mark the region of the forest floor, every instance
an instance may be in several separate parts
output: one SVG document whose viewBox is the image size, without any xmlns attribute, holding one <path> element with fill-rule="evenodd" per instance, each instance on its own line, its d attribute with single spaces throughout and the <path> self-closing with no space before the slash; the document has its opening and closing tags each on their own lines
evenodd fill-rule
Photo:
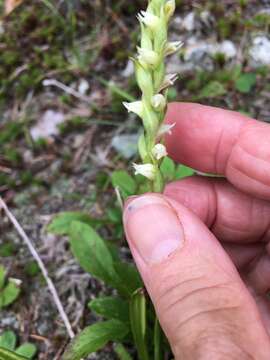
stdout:
<svg viewBox="0 0 270 360">
<path fill-rule="evenodd" d="M 84 211 L 99 219 L 110 213 L 109 219 L 101 231 L 107 238 L 116 243 L 124 254 L 128 252 L 121 229 L 121 218 L 110 176 L 114 169 L 130 168 L 131 160 L 136 158 L 136 141 L 140 128 L 138 120 L 123 109 L 122 102 L 139 96 L 133 76 L 133 67 L 129 57 L 134 54 L 139 31 L 135 14 L 145 6 L 145 1 L 120 1 L 100 0 L 84 1 L 55 1 L 51 7 L 44 1 L 26 1 L 0 22 L 0 194 L 33 242 L 50 273 L 75 332 L 96 320 L 86 305 L 90 299 L 110 291 L 80 268 L 70 251 L 67 239 L 47 233 L 46 228 L 55 214 L 64 211 Z M 261 120 L 270 121 L 270 39 L 269 35 L 270 17 L 270 5 L 268 1 L 187 1 L 180 1 L 171 28 L 171 39 L 185 41 L 182 51 L 168 60 L 169 72 L 178 72 L 181 78 L 168 94 L 171 101 L 193 101 L 243 112 Z M 11 277 L 22 280 L 20 297 L 10 306 L 0 311 L 0 332 L 8 329 L 16 331 L 20 341 L 33 341 L 38 347 L 38 360 L 59 359 L 68 339 L 45 282 L 27 248 L 3 213 L 0 219 L 0 264 L 4 265 Z M 90 359 L 114 359 L 113 350 L 109 347 Z"/>
</svg>

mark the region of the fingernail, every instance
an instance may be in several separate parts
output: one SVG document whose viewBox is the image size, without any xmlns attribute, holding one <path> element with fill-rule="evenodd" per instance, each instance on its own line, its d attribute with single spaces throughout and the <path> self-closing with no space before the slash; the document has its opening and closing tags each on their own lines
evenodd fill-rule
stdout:
<svg viewBox="0 0 270 360">
<path fill-rule="evenodd" d="M 169 203 L 160 196 L 154 195 L 143 195 L 145 196 L 138 197 L 128 202 L 125 209 L 124 216 L 124 223 L 127 236 L 130 246 L 136 248 L 137 252 L 146 263 L 151 264 L 162 262 L 169 257 L 172 253 L 183 245 L 184 241 L 184 233 L 180 222 L 174 210 Z"/>
</svg>

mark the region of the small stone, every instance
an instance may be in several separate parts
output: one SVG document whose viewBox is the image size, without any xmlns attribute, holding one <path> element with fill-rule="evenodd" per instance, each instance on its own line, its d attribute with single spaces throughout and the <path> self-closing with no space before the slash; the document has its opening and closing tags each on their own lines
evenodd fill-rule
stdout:
<svg viewBox="0 0 270 360">
<path fill-rule="evenodd" d="M 78 86 L 78 91 L 81 95 L 85 95 L 89 89 L 89 84 L 87 80 L 83 79 L 81 79 Z"/>
<path fill-rule="evenodd" d="M 59 130 L 58 126 L 62 123 L 63 123 L 65 119 L 65 115 L 61 112 L 50 109 L 46 111 L 45 111 L 41 117 L 38 121 L 36 125 L 31 128 L 30 131 L 32 137 L 35 141 L 41 138 L 48 138 L 59 134 Z"/>
<path fill-rule="evenodd" d="M 185 16 L 182 22 L 182 27 L 187 31 L 193 31 L 195 28 L 195 13 L 193 12 L 191 12 Z"/>
<path fill-rule="evenodd" d="M 270 65 L 270 41 L 268 37 L 264 35 L 259 35 L 261 36 L 256 36 L 253 40 L 251 48 L 249 50 L 249 54 L 251 58 L 252 62 L 254 66 L 266 65 Z"/>
</svg>

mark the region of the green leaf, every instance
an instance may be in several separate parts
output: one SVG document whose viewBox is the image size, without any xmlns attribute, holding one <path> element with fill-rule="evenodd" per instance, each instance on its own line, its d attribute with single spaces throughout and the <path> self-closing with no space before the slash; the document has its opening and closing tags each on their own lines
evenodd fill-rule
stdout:
<svg viewBox="0 0 270 360">
<path fill-rule="evenodd" d="M 37 349 L 35 345 L 30 343 L 25 343 L 21 345 L 16 349 L 16 353 L 25 357 L 29 359 L 32 359 L 35 355 L 37 351 Z"/>
<path fill-rule="evenodd" d="M 162 333 L 160 325 L 158 320 L 156 316 L 154 328 L 154 360 L 162 360 L 163 356 L 162 355 Z"/>
<path fill-rule="evenodd" d="M 28 360 L 27 358 L 21 355 L 15 353 L 7 349 L 0 347 L 0 360 Z"/>
<path fill-rule="evenodd" d="M 122 285 L 124 285 L 127 292 L 130 297 L 137 289 L 142 287 L 142 281 L 139 273 L 135 267 L 133 265 L 122 262 L 114 262 L 114 267 Z"/>
<path fill-rule="evenodd" d="M 175 176 L 175 178 L 176 180 L 191 176 L 195 174 L 194 170 L 193 169 L 183 165 L 178 165 L 176 169 Z"/>
<path fill-rule="evenodd" d="M 97 351 L 104 347 L 108 342 L 113 341 L 121 341 L 128 333 L 128 329 L 127 325 L 117 320 L 109 320 L 109 321 L 97 323 L 86 328 L 78 335 L 75 338 L 68 347 L 66 351 L 63 356 L 63 360 L 79 360 L 87 356 L 92 353 Z"/>
<path fill-rule="evenodd" d="M 167 181 L 173 180 L 174 179 L 175 171 L 175 164 L 173 160 L 168 157 L 165 157 L 162 162 L 160 166 L 160 169 L 162 174 Z"/>
<path fill-rule="evenodd" d="M 16 345 L 16 336 L 14 332 L 12 331 L 5 331 L 0 337 L 0 347 L 3 348 L 10 350 L 14 350 Z"/>
<path fill-rule="evenodd" d="M 254 85 L 256 84 L 256 74 L 254 73 L 243 73 L 245 74 L 241 74 L 239 78 L 236 80 L 235 85 L 237 90 L 242 93 L 249 93 Z"/>
<path fill-rule="evenodd" d="M 77 221 L 72 221 L 70 231 L 70 239 L 71 249 L 74 255 L 83 269 L 87 272 L 96 277 L 102 280 L 109 285 L 113 285 L 117 279 L 117 275 L 114 269 L 113 263 L 113 259 L 110 251 L 105 242 L 97 233 L 92 227 L 84 223 Z"/>
<path fill-rule="evenodd" d="M 101 297 L 93 300 L 89 302 L 88 307 L 97 314 L 105 318 L 106 319 L 114 319 L 127 323 L 129 322 L 129 306 L 128 302 L 124 300 L 119 297 L 115 297 L 111 296 L 112 297 Z"/>
<path fill-rule="evenodd" d="M 6 270 L 5 269 L 1 264 L 0 267 L 0 292 L 3 287 L 5 283 Z"/>
<path fill-rule="evenodd" d="M 130 301 L 130 322 L 133 336 L 137 351 L 138 351 L 139 357 L 140 360 L 149 360 L 149 356 L 146 341 L 146 300 L 145 295 L 143 289 L 138 289 L 133 295 Z"/>
<path fill-rule="evenodd" d="M 48 225 L 47 229 L 48 231 L 57 235 L 65 235 L 69 233 L 70 227 L 72 221 L 79 221 L 86 224 L 91 225 L 93 225 L 93 221 L 89 215 L 84 213 L 78 212 L 63 212 L 58 214 L 53 218 L 52 222 Z"/>
<path fill-rule="evenodd" d="M 119 188 L 123 196 L 126 197 L 130 196 L 135 194 L 137 186 L 135 180 L 124 170 L 117 170 L 112 173 L 111 177 L 112 179 L 112 183 L 115 188 Z"/>
<path fill-rule="evenodd" d="M 20 293 L 20 289 L 18 285 L 11 279 L 9 279 L 8 283 L 0 292 L 0 309 L 7 306 L 11 304 L 16 300 Z"/>
<path fill-rule="evenodd" d="M 211 81 L 201 90 L 197 98 L 197 99 L 210 98 L 214 98 L 219 97 L 225 94 L 226 94 L 227 91 L 223 84 L 217 81 Z"/>
<path fill-rule="evenodd" d="M 130 355 L 125 348 L 121 343 L 120 343 L 116 344 L 116 345 L 114 349 L 119 359 L 120 360 L 132 360 L 131 356 Z"/>
</svg>

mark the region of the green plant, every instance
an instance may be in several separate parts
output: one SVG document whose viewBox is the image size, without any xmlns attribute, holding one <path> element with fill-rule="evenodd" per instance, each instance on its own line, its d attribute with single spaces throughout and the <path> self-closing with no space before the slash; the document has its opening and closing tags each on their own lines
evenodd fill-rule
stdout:
<svg viewBox="0 0 270 360">
<path fill-rule="evenodd" d="M 93 219 L 87 214 L 72 212 L 64 213 L 57 215 L 48 226 L 48 230 L 56 234 L 68 236 L 72 253 L 84 270 L 117 291 L 117 295 L 98 298 L 91 301 L 88 305 L 89 309 L 104 320 L 87 327 L 71 341 L 63 356 L 63 360 L 78 360 L 102 348 L 109 342 L 115 342 L 115 351 L 119 359 L 127 360 L 131 358 L 126 346 L 135 346 L 139 360 L 160 360 L 164 358 L 163 354 L 171 352 L 161 330 L 152 305 L 144 289 L 139 274 L 133 265 L 120 259 L 117 248 L 111 241 L 103 239 L 97 232 L 101 226 L 112 224 L 114 229 L 113 237 L 117 239 L 122 232 L 121 214 L 120 207 L 115 207 L 115 200 L 113 206 L 109 206 L 103 219 Z M 184 177 L 192 174 L 193 170 L 180 165 L 176 166 L 172 160 L 168 158 L 163 139 L 164 133 L 172 129 L 162 124 L 167 105 L 168 88 L 178 76 L 165 74 L 165 58 L 180 48 L 181 42 L 168 43 L 167 36 L 168 23 L 175 10 L 175 0 L 150 0 L 146 13 L 142 11 L 138 16 L 142 32 L 141 45 L 138 49 L 139 54 L 134 61 L 136 69 L 136 77 L 142 93 L 142 100 L 124 104 L 128 110 L 136 113 L 141 117 L 144 127 L 144 132 L 139 141 L 139 148 L 142 164 L 133 164 L 137 175 L 134 179 L 125 169 L 115 170 L 111 175 L 111 183 L 118 193 L 118 198 L 124 199 L 131 195 L 143 193 L 147 191 L 162 191 L 166 182 Z M 108 186 L 108 181 L 103 173 L 101 190 Z M 131 100 L 132 96 L 124 96 Z"/>
<path fill-rule="evenodd" d="M 0 360 L 20 360 L 33 359 L 37 351 L 36 347 L 34 344 L 26 342 L 19 346 L 16 346 L 17 341 L 16 334 L 12 331 L 4 331 L 0 336 Z"/>
<path fill-rule="evenodd" d="M 6 271 L 4 267 L 0 265 L 0 309 L 8 306 L 12 304 L 18 297 L 20 293 L 20 281 L 16 279 L 10 278 L 6 279 Z"/>
</svg>

